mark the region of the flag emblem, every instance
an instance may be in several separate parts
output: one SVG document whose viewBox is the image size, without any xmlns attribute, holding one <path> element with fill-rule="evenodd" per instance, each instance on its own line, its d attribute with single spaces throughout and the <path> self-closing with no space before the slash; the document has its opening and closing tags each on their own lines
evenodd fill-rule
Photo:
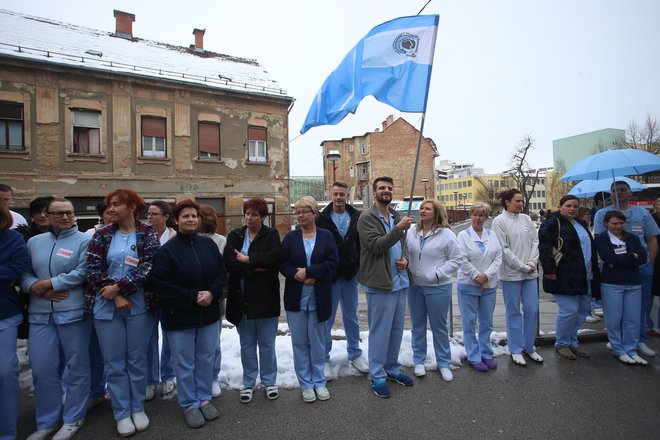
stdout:
<svg viewBox="0 0 660 440">
<path fill-rule="evenodd" d="M 393 48 L 397 53 L 405 55 L 411 57 L 415 57 L 417 53 L 417 49 L 419 44 L 419 36 L 408 33 L 402 33 L 394 40 L 393 44 Z"/>
</svg>

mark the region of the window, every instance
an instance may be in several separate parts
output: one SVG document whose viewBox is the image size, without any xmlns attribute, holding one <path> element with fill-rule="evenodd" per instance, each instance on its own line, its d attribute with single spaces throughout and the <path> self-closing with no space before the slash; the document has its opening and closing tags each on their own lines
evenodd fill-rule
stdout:
<svg viewBox="0 0 660 440">
<path fill-rule="evenodd" d="M 359 144 L 359 153 L 363 155 L 366 155 L 367 153 L 367 149 L 365 144 Z"/>
<path fill-rule="evenodd" d="M 101 112 L 90 110 L 71 110 L 72 137 L 72 144 L 71 153 L 85 155 L 97 155 L 102 154 L 101 149 Z"/>
<path fill-rule="evenodd" d="M 368 180 L 368 168 L 367 164 L 361 164 L 359 165 L 358 166 L 358 176 L 359 180 Z"/>
<path fill-rule="evenodd" d="M 349 144 L 348 149 L 348 151 L 352 153 L 354 150 L 354 146 L 353 144 Z"/>
<path fill-rule="evenodd" d="M 248 162 L 267 162 L 267 133 L 265 128 L 255 127 L 248 127 Z"/>
<path fill-rule="evenodd" d="M 23 127 L 24 116 L 23 115 L 23 105 L 14 103 L 0 102 L 0 150 L 24 150 Z"/>
<path fill-rule="evenodd" d="M 472 187 L 472 180 L 471 180 L 469 181 L 468 182 L 468 187 Z"/>
<path fill-rule="evenodd" d="M 354 177 L 354 167 L 352 166 L 350 166 L 349 173 L 350 177 Z"/>
<path fill-rule="evenodd" d="M 141 132 L 142 136 L 142 157 L 165 158 L 166 156 L 166 118 L 143 116 L 141 120 L 142 124 Z"/>
<path fill-rule="evenodd" d="M 198 143 L 199 151 L 198 156 L 199 158 L 220 159 L 220 124 L 212 122 L 204 122 L 200 121 L 198 124 Z"/>
</svg>

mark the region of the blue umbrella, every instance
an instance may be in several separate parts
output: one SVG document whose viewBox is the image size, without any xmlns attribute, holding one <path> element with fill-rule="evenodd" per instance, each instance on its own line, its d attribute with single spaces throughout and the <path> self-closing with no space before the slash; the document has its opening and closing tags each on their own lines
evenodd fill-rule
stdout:
<svg viewBox="0 0 660 440">
<path fill-rule="evenodd" d="M 568 194 L 576 196 L 580 198 L 585 198 L 594 196 L 597 192 L 610 192 L 613 181 L 614 180 L 610 177 L 597 180 L 584 180 L 571 189 Z M 646 189 L 645 185 L 627 177 L 617 176 L 613 178 L 616 181 L 625 181 L 630 187 L 632 192 L 637 192 Z"/>
<path fill-rule="evenodd" d="M 561 180 L 597 180 L 605 178 L 613 179 L 618 175 L 638 175 L 658 170 L 660 169 L 660 158 L 653 154 L 643 150 L 631 149 L 622 149 L 618 150 L 610 150 L 587 157 L 579 161 L 566 172 L 561 178 Z"/>
</svg>

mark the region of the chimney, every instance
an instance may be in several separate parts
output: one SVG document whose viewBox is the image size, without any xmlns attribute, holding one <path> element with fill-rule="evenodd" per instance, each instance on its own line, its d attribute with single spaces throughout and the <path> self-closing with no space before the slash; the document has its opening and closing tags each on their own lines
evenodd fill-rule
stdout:
<svg viewBox="0 0 660 440">
<path fill-rule="evenodd" d="M 384 130 L 393 123 L 393 115 L 389 115 L 386 119 L 382 124 L 383 130 Z"/>
<path fill-rule="evenodd" d="M 194 50 L 197 51 L 203 51 L 203 38 L 205 33 L 205 29 L 199 29 L 195 28 L 193 31 L 193 35 L 195 36 L 195 43 Z"/>
<path fill-rule="evenodd" d="M 132 25 L 135 20 L 135 15 L 133 14 L 117 10 L 113 10 L 114 16 L 116 19 L 116 30 L 114 36 L 130 40 L 133 40 Z"/>
</svg>

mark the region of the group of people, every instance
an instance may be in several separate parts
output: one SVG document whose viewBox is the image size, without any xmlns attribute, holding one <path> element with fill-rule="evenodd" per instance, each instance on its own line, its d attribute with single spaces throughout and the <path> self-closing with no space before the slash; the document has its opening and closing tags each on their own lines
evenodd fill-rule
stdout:
<svg viewBox="0 0 660 440">
<path fill-rule="evenodd" d="M 119 435 L 126 437 L 150 427 L 143 405 L 159 391 L 165 398 L 177 395 L 186 423 L 195 429 L 220 416 L 211 399 L 219 395 L 221 314 L 238 329 L 243 375 L 240 403 L 251 403 L 259 379 L 266 399 L 278 399 L 276 341 L 280 311 L 280 274 L 285 278 L 284 304 L 292 342 L 295 371 L 305 403 L 331 398 L 326 382 L 334 377 L 331 359 L 332 329 L 340 303 L 350 366 L 370 376 L 372 390 L 381 398 L 391 397 L 388 381 L 409 387 L 415 384 L 398 363 L 407 301 L 411 318 L 414 375 L 420 377 L 437 368 L 445 382 L 453 379 L 447 319 L 455 276 L 468 364 L 478 373 L 497 369 L 490 340 L 498 284 L 503 288 L 508 345 L 514 365 L 544 361 L 536 349 L 539 261 L 542 267 L 544 291 L 553 294 L 558 306 L 555 350 L 561 358 L 590 357 L 578 344 L 577 332 L 590 313 L 592 298 L 602 298 L 610 347 L 621 363 L 646 365 L 644 357 L 656 355 L 644 342 L 652 322 L 649 315 L 660 211 L 657 201 L 655 216 L 628 203 L 630 192 L 625 182 L 614 183 L 620 210 L 609 207 L 596 212 L 594 236 L 579 214 L 577 197 L 563 196 L 558 210 L 547 215 L 538 232 L 528 215 L 522 214 L 523 196 L 516 188 L 498 194 L 504 210 L 487 229 L 485 225 L 492 212 L 488 203 L 474 203 L 470 210 L 471 225 L 456 236 L 440 203 L 432 199 L 421 202 L 418 222 L 391 209 L 394 181 L 388 176 L 373 180 L 373 206 L 361 213 L 348 203 L 348 184 L 334 182 L 329 205 L 321 212 L 314 198 L 305 196 L 294 203 L 297 227 L 283 237 L 266 223 L 268 207 L 264 198 L 254 197 L 243 202 L 243 226 L 231 231 L 226 238 L 216 233 L 215 211 L 186 198 L 173 206 L 164 202 L 151 202 L 144 222 L 138 218 L 147 204 L 133 189 L 113 190 L 98 209 L 102 222 L 86 234 L 77 229 L 73 205 L 66 199 L 47 197 L 36 200 L 30 210 L 32 234 L 27 242 L 12 228 L 17 222 L 5 202 L 0 198 L 0 399 L 7 404 L 0 418 L 0 439 L 15 437 L 19 393 L 16 338 L 26 320 L 17 287 L 28 297 L 29 353 L 35 388 L 37 430 L 30 439 L 70 439 L 82 427 L 87 410 L 105 399 L 106 385 Z M 358 312 L 358 282 L 366 292 L 369 334 L 367 359 L 361 351 Z M 427 362 L 427 325 L 431 330 L 436 366 Z M 164 339 L 159 350 L 159 325 Z"/>
</svg>

